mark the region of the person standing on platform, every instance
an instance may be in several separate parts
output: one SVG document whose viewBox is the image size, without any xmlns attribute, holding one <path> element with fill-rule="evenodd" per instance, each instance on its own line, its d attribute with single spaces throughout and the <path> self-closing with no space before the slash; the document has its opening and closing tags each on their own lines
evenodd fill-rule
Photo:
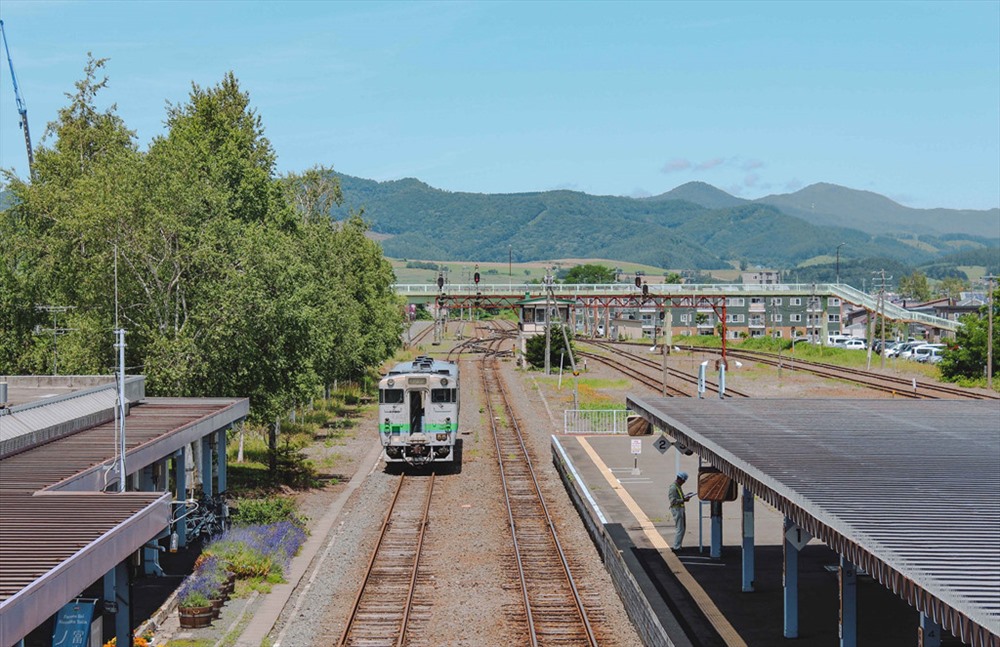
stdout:
<svg viewBox="0 0 1000 647">
<path fill-rule="evenodd" d="M 688 480 L 688 474 L 682 471 L 677 474 L 676 480 L 670 486 L 668 496 L 670 510 L 673 516 L 676 530 L 674 542 L 671 548 L 675 553 L 681 549 L 686 529 L 686 517 L 685 504 L 695 493 L 691 493 L 685 494 L 682 489 L 683 484 Z"/>
</svg>

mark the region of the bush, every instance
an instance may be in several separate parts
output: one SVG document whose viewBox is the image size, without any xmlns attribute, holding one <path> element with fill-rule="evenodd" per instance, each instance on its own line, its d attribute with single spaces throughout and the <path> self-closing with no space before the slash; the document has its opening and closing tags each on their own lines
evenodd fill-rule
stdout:
<svg viewBox="0 0 1000 647">
<path fill-rule="evenodd" d="M 561 354 L 565 354 L 564 365 L 567 369 L 571 364 L 566 350 L 561 327 L 557 324 L 551 324 L 550 341 L 550 366 L 557 369 L 560 365 Z M 538 368 L 545 367 L 545 337 L 543 333 L 528 339 L 526 343 L 525 358 L 532 366 Z M 572 339 L 572 334 L 569 334 L 571 353 L 574 349 Z"/>
<path fill-rule="evenodd" d="M 302 520 L 297 516 L 293 501 L 285 497 L 271 497 L 260 499 L 240 499 L 235 502 L 232 517 L 233 524 L 239 526 L 259 525 L 290 521 L 302 525 Z"/>
<path fill-rule="evenodd" d="M 250 578 L 257 577 L 266 578 L 283 576 L 284 571 L 291 559 L 298 551 L 306 537 L 305 531 L 299 524 L 289 521 L 284 521 L 273 524 L 244 526 L 233 528 L 205 547 L 204 552 L 217 557 L 226 564 L 228 569 L 240 578 Z"/>
</svg>

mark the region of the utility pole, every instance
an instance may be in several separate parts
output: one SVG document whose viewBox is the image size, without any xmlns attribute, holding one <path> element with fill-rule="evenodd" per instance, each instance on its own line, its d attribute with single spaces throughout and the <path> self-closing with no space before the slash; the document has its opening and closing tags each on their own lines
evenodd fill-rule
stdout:
<svg viewBox="0 0 1000 647">
<path fill-rule="evenodd" d="M 993 345 L 993 326 L 994 314 L 993 291 L 993 280 L 998 277 L 991 275 L 982 277 L 987 280 L 987 287 L 988 291 L 987 298 L 988 333 L 987 340 L 987 387 L 992 390 L 992 385 Z"/>
<path fill-rule="evenodd" d="M 546 376 L 550 375 L 550 354 L 551 348 L 550 319 L 551 299 L 552 291 L 551 287 L 553 279 L 551 270 L 547 270 L 544 279 L 543 278 L 546 288 L 546 302 L 544 322 L 545 328 L 545 359 L 544 368 Z"/>
<path fill-rule="evenodd" d="M 58 326 L 57 319 L 59 314 L 68 312 L 70 310 L 75 308 L 75 306 L 36 305 L 35 310 L 39 312 L 49 312 L 52 316 L 52 328 L 43 328 L 37 324 L 34 329 L 35 334 L 51 333 L 53 338 L 53 375 L 58 375 L 58 364 L 57 341 L 59 336 L 75 330 L 75 328 L 62 328 Z"/>
<path fill-rule="evenodd" d="M 578 394 L 578 381 L 579 371 L 577 367 L 568 336 L 567 330 L 568 322 L 563 322 L 562 318 L 557 306 L 555 310 L 556 319 L 560 326 L 565 350 L 564 352 L 569 354 L 574 380 L 574 409 L 579 409 Z M 550 280 L 547 287 L 547 295 L 551 295 L 554 301 L 554 295 L 552 295 L 552 284 Z M 546 354 L 546 360 L 548 363 L 548 345 L 547 343 Z M 562 362 L 560 368 L 560 380 L 562 373 Z M 546 328 L 548 333 L 548 324 Z"/>
<path fill-rule="evenodd" d="M 880 280 L 879 289 L 878 309 L 880 313 L 881 323 L 881 360 L 880 365 L 883 370 L 885 367 L 886 350 L 885 321 L 885 291 L 887 279 L 884 268 L 880 272 L 872 273 Z M 887 277 L 890 279 L 893 277 Z"/>
</svg>

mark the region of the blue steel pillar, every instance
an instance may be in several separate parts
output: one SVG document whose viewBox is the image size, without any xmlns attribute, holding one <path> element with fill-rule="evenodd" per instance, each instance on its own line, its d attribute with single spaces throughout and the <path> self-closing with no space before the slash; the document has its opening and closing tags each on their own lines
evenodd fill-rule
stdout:
<svg viewBox="0 0 1000 647">
<path fill-rule="evenodd" d="M 227 433 L 228 429 L 222 429 L 217 432 L 216 449 L 218 453 L 217 464 L 218 468 L 217 479 L 217 489 L 220 494 L 225 493 L 227 489 L 227 458 L 226 454 L 227 448 Z"/>
<path fill-rule="evenodd" d="M 840 609 L 840 624 L 839 628 L 840 640 L 840 647 L 857 647 L 857 569 L 845 556 L 841 555 L 839 567 Z"/>
<path fill-rule="evenodd" d="M 941 644 L 942 630 L 941 626 L 924 613 L 920 613 L 920 620 L 918 640 L 918 645 L 925 647 L 940 647 Z"/>
<path fill-rule="evenodd" d="M 128 573 L 127 559 L 118 564 L 104 575 L 103 582 L 103 596 L 105 609 L 114 609 L 114 618 L 116 645 L 131 645 L 129 574 Z"/>
<path fill-rule="evenodd" d="M 186 526 L 187 519 L 183 517 L 186 507 L 183 503 L 187 498 L 186 469 L 186 445 L 174 453 L 174 471 L 176 492 L 175 493 L 175 498 L 181 505 L 176 506 L 177 515 L 182 517 L 175 525 L 175 530 L 178 535 L 178 547 L 187 547 Z"/>
<path fill-rule="evenodd" d="M 783 634 L 785 638 L 798 638 L 798 556 L 799 550 L 797 546 L 790 541 L 788 537 L 789 533 L 795 529 L 795 524 L 786 516 L 782 525 L 786 535 L 783 541 L 784 560 L 783 566 L 784 610 L 784 617 Z"/>
<path fill-rule="evenodd" d="M 211 437 L 212 436 L 208 435 L 201 438 L 201 457 L 202 459 L 200 468 L 201 472 L 203 495 L 207 498 L 213 497 L 213 479 Z"/>
<path fill-rule="evenodd" d="M 755 567 L 754 536 L 754 496 L 745 486 L 742 491 L 742 592 L 754 592 Z"/>
<path fill-rule="evenodd" d="M 722 501 L 712 501 L 710 505 L 711 513 L 711 536 L 710 557 L 713 559 L 720 559 L 721 555 L 723 522 L 722 515 Z"/>
</svg>

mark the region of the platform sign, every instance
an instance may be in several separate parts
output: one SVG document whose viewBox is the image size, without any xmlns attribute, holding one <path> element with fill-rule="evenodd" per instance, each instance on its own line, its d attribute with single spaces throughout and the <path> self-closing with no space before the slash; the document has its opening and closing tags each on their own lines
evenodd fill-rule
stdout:
<svg viewBox="0 0 1000 647">
<path fill-rule="evenodd" d="M 661 435 L 658 439 L 654 441 L 653 445 L 661 454 L 665 454 L 669 449 L 671 447 L 671 443 L 665 436 Z"/>
<path fill-rule="evenodd" d="M 57 612 L 52 643 L 53 647 L 88 647 L 90 643 L 90 627 L 95 606 L 94 602 L 75 601 L 65 605 Z"/>
<path fill-rule="evenodd" d="M 794 524 L 789 527 L 785 533 L 785 539 L 794 546 L 797 550 L 801 550 L 812 539 L 812 535 L 805 530 Z"/>
<path fill-rule="evenodd" d="M 631 454 L 636 455 L 641 454 L 642 444 L 640 439 L 631 439 Z"/>
</svg>

